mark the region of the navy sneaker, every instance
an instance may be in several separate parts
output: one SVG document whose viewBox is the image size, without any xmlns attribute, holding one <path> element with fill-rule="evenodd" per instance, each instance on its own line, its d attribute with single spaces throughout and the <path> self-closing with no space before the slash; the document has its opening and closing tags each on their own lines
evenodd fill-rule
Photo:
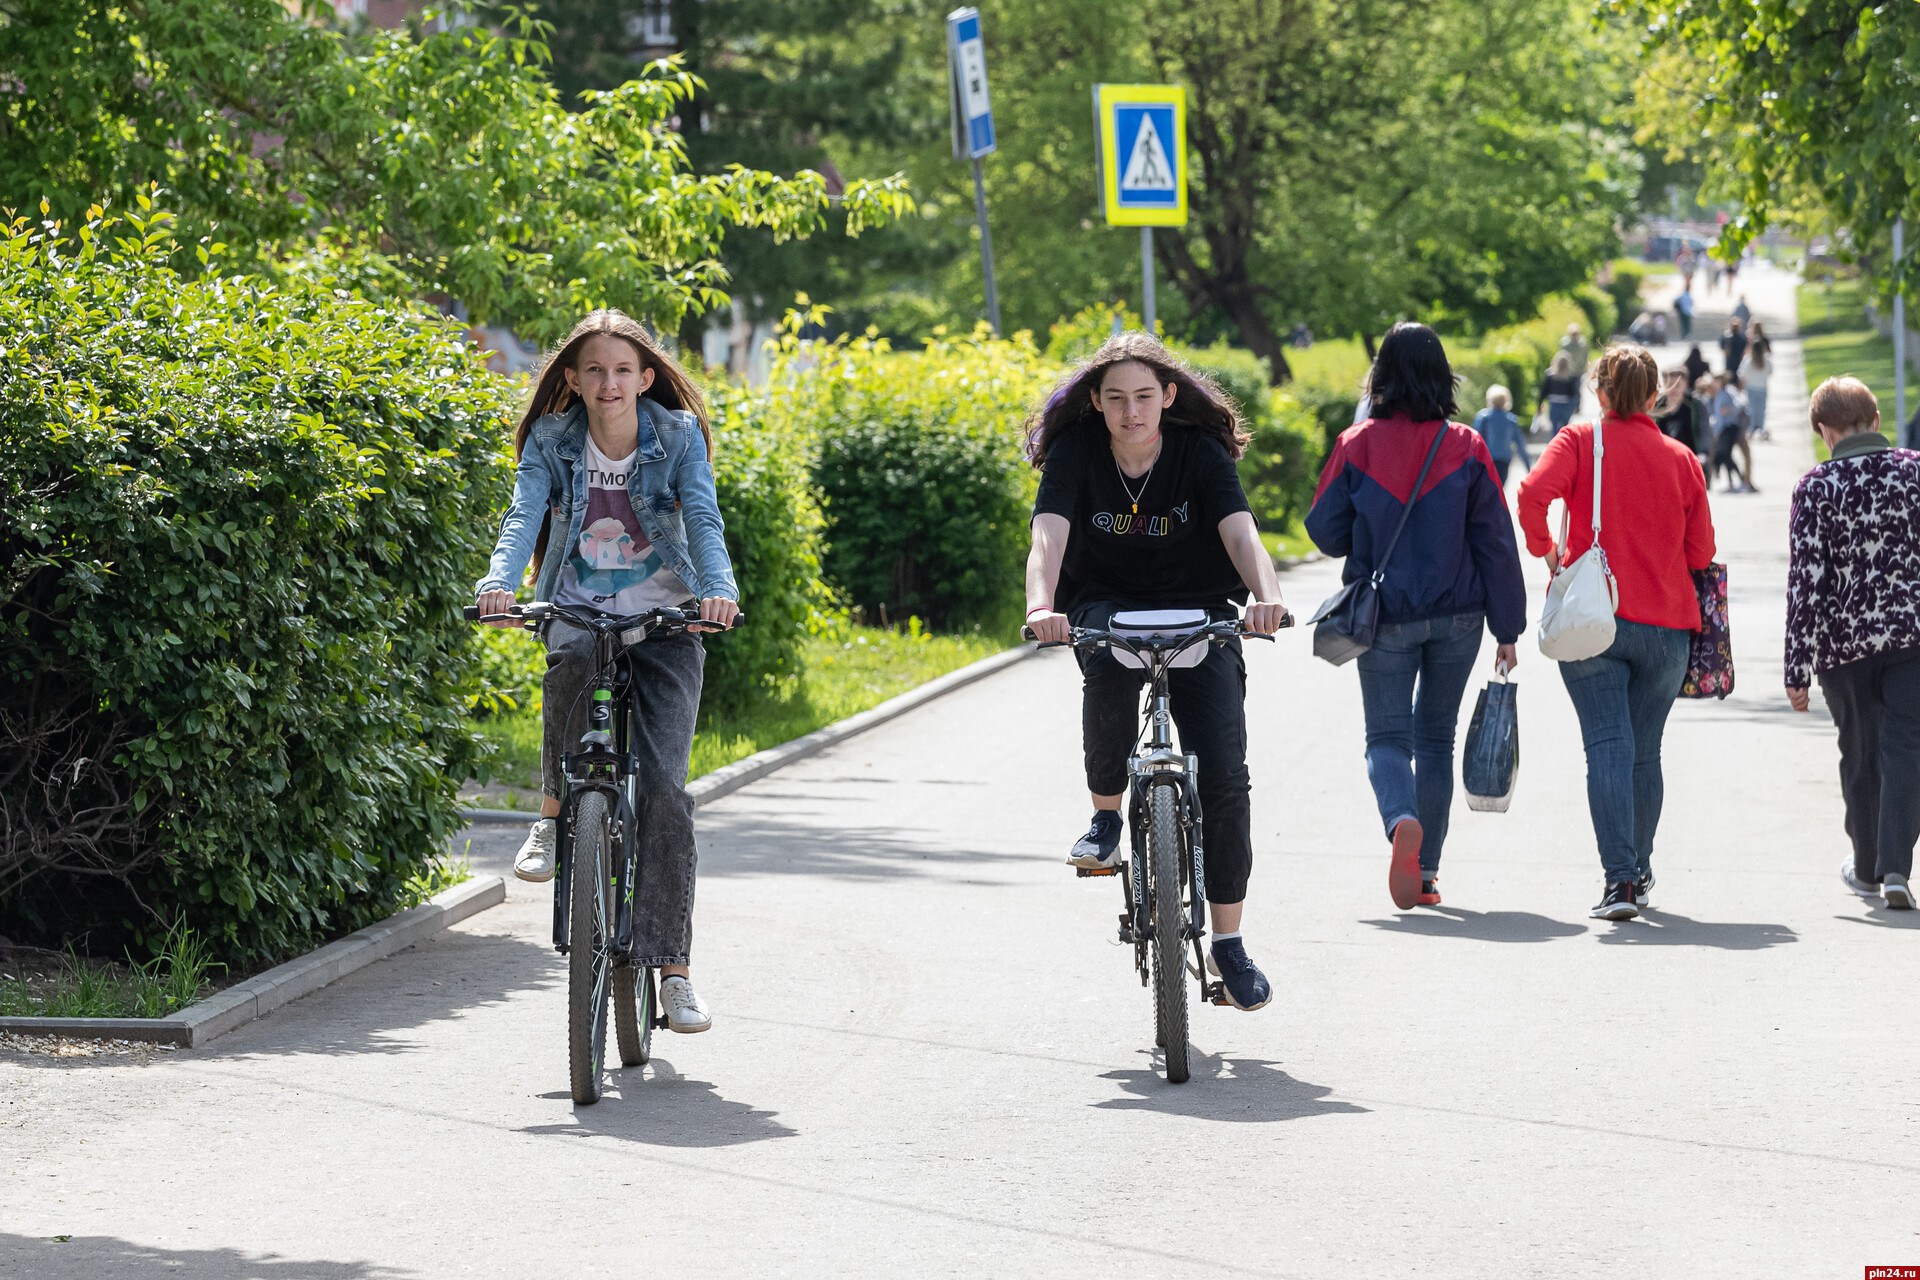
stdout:
<svg viewBox="0 0 1920 1280">
<path fill-rule="evenodd" d="M 1272 991 L 1269 982 L 1247 954 L 1241 938 L 1212 941 L 1208 961 L 1208 971 L 1220 978 L 1228 1000 L 1241 1011 L 1253 1011 L 1264 1007 L 1271 1001 Z"/>
<path fill-rule="evenodd" d="M 1116 865 L 1123 826 L 1121 816 L 1117 811 L 1096 810 L 1089 831 L 1077 841 L 1070 852 L 1068 863 L 1076 867 L 1092 870 L 1108 870 Z"/>
<path fill-rule="evenodd" d="M 1649 869 L 1644 876 L 1637 878 L 1633 881 L 1633 901 L 1635 906 L 1643 909 L 1650 908 L 1650 895 L 1655 883 L 1654 873 Z"/>
</svg>

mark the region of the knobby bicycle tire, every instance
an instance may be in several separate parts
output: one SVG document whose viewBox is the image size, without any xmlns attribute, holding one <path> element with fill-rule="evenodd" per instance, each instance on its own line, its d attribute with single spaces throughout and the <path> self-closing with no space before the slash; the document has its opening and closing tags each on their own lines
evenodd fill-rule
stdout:
<svg viewBox="0 0 1920 1280">
<path fill-rule="evenodd" d="M 1167 1080 L 1171 1083 L 1185 1082 L 1189 1077 L 1188 1046 L 1188 1011 L 1185 967 L 1179 811 L 1173 786 L 1161 785 L 1150 789 L 1148 834 L 1152 904 L 1152 950 L 1157 1032 L 1164 1050 Z"/>
<path fill-rule="evenodd" d="M 581 1105 L 596 1103 L 600 1097 L 612 969 L 610 938 L 613 915 L 607 798 L 603 792 L 589 791 L 582 795 L 575 811 L 570 885 L 568 1030 L 571 1088 L 574 1101 Z"/>
<path fill-rule="evenodd" d="M 654 1004 L 654 975 L 649 968 L 621 967 L 614 972 L 613 997 L 618 1046 L 622 1067 L 644 1066 L 649 1060 Z"/>
</svg>

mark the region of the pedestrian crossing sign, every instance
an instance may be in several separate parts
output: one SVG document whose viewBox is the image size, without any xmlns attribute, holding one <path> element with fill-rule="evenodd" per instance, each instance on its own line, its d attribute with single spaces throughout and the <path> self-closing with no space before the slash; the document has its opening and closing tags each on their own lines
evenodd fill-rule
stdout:
<svg viewBox="0 0 1920 1280">
<path fill-rule="evenodd" d="M 1095 90 L 1096 128 L 1106 222 L 1121 226 L 1185 225 L 1187 220 L 1187 185 L 1185 143 L 1185 88 L 1171 85 L 1096 85 Z"/>
</svg>

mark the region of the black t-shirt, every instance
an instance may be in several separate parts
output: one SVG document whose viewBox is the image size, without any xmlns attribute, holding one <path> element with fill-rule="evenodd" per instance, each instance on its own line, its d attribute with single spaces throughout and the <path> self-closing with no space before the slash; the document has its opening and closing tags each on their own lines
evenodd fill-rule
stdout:
<svg viewBox="0 0 1920 1280">
<path fill-rule="evenodd" d="M 1059 515 L 1069 521 L 1069 536 L 1054 606 L 1062 614 L 1087 601 L 1109 600 L 1156 608 L 1219 607 L 1248 595 L 1217 528 L 1228 515 L 1249 509 L 1235 465 L 1219 441 L 1178 425 L 1163 431 L 1161 453 L 1149 476 L 1122 480 L 1104 424 L 1096 423 L 1067 431 L 1049 450 L 1033 513 Z M 1128 489 L 1138 494 L 1137 513 Z"/>
</svg>

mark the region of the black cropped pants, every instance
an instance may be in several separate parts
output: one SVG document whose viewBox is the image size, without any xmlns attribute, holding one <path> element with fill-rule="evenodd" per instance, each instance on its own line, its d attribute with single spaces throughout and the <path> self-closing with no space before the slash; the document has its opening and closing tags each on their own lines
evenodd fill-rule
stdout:
<svg viewBox="0 0 1920 1280">
<path fill-rule="evenodd" d="M 1244 901 L 1251 868 L 1250 781 L 1246 762 L 1245 665 L 1238 639 L 1212 648 L 1204 662 L 1169 673 L 1171 711 L 1181 747 L 1198 759 L 1197 793 L 1202 807 L 1206 896 L 1210 902 L 1228 905 Z M 1125 793 L 1128 783 L 1127 762 L 1141 729 L 1141 694 L 1148 672 L 1123 667 L 1102 649 L 1078 654 L 1083 676 L 1083 750 L 1089 790 L 1098 796 Z M 1075 626 L 1106 628 L 1115 612 L 1139 606 L 1100 601 L 1075 608 L 1070 618 Z"/>
</svg>

